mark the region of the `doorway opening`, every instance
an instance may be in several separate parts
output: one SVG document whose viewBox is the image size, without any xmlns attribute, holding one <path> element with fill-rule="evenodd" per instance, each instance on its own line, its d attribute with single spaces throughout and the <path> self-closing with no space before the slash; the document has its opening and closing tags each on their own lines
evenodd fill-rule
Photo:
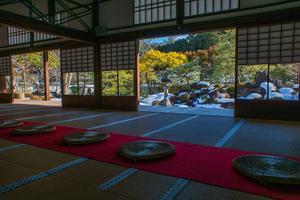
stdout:
<svg viewBox="0 0 300 200">
<path fill-rule="evenodd" d="M 140 55 L 139 59 L 140 71 L 140 85 L 141 91 L 140 104 L 139 109 L 145 111 L 151 111 L 179 113 L 187 113 L 209 115 L 233 116 L 234 110 L 235 80 L 235 29 L 219 31 L 196 33 L 159 38 L 144 39 L 140 41 Z"/>
<path fill-rule="evenodd" d="M 61 81 L 60 58 L 60 50 L 54 50 L 52 51 L 38 52 L 25 54 L 15 55 L 11 57 L 12 63 L 13 88 L 14 98 L 14 103 L 26 104 L 43 105 L 61 106 Z"/>
</svg>

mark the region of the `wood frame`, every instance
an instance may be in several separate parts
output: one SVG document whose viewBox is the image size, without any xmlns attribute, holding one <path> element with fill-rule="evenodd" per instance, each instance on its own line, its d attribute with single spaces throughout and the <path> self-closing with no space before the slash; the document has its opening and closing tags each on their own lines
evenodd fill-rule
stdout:
<svg viewBox="0 0 300 200">
<path fill-rule="evenodd" d="M 100 81 L 95 84 L 99 84 L 98 88 L 100 89 L 100 93 L 98 101 L 99 99 L 100 108 L 105 109 L 115 109 L 124 110 L 137 111 L 138 109 L 140 92 L 139 79 L 139 63 L 138 65 L 139 57 L 138 51 L 139 47 L 139 44 L 137 40 L 135 40 L 136 44 L 136 58 L 135 56 L 136 62 L 135 60 L 136 65 L 135 69 L 133 71 L 133 78 L 134 84 L 133 82 L 134 88 L 134 96 L 103 96 L 102 93 L 102 78 L 100 74 Z M 116 42 L 121 41 L 123 40 L 119 40 L 113 41 L 115 40 L 110 40 L 105 42 Z M 100 68 L 100 64 L 99 66 L 99 73 L 101 74 L 102 70 Z"/>
<path fill-rule="evenodd" d="M 147 29 L 136 31 L 130 31 L 126 33 L 120 33 L 109 35 L 101 36 L 97 38 L 95 64 L 95 96 L 75 96 L 63 95 L 63 106 L 86 106 L 91 107 L 91 105 L 96 107 L 133 110 L 137 110 L 137 105 L 139 97 L 139 73 L 138 66 L 135 72 L 134 84 L 135 96 L 133 97 L 102 97 L 101 73 L 99 61 L 99 44 L 103 42 L 129 40 L 136 40 L 151 37 L 165 36 L 167 35 L 196 32 L 237 27 L 245 27 L 253 25 L 261 25 L 276 22 L 288 22 L 300 19 L 300 7 L 263 13 L 246 15 L 235 17 L 231 17 L 224 19 L 213 19 L 205 22 L 185 23 L 181 24 L 182 19 L 178 19 L 177 24 L 163 27 L 161 28 Z M 299 102 L 267 101 L 249 101 L 237 99 L 237 92 L 238 70 L 236 65 L 235 74 L 236 74 L 235 91 L 235 117 L 266 118 L 297 120 L 299 120 L 299 116 L 292 114 L 300 111 L 299 110 L 300 106 Z M 9 23 L 15 23 L 23 27 L 27 26 L 32 30 L 41 30 L 45 31 L 45 28 L 35 27 L 27 19 L 21 23 L 17 23 L 14 21 L 9 21 Z M 43 48 L 58 48 L 64 45 L 64 43 L 57 43 L 57 46 L 50 44 L 47 46 L 33 47 L 34 51 L 43 50 Z M 6 51 L 6 55 L 7 55 L 17 52 L 28 52 L 28 48 L 25 48 L 21 50 L 15 50 Z M 82 32 L 76 32 L 75 37 L 80 37 L 80 40 L 88 36 L 85 34 L 81 37 Z M 129 29 L 137 26 L 132 26 L 115 29 L 111 29 L 111 31 L 116 30 Z M 200 15 L 202 16 L 186 17 L 182 21 L 197 17 L 209 16 L 207 15 Z M 64 36 L 75 36 L 68 30 L 64 34 Z M 67 44 L 74 47 L 74 42 L 67 42 Z M 39 22 L 36 26 L 41 26 L 45 24 Z M 92 41 L 88 40 L 93 43 L 95 38 L 93 36 Z M 50 27 L 49 30 L 53 31 L 53 27 Z M 211 15 L 224 13 L 212 13 Z M 138 63 L 138 54 L 137 56 L 137 65 Z M 57 31 L 61 33 L 61 29 Z M 278 107 L 279 111 L 279 116 L 278 113 Z"/>
<path fill-rule="evenodd" d="M 0 94 L 0 103 L 13 103 L 14 99 L 14 93 L 13 78 L 13 73 L 12 60 L 11 56 L 9 56 L 10 64 L 11 68 L 10 66 L 10 73 L 11 89 L 10 87 L 11 92 L 9 93 Z"/>
</svg>

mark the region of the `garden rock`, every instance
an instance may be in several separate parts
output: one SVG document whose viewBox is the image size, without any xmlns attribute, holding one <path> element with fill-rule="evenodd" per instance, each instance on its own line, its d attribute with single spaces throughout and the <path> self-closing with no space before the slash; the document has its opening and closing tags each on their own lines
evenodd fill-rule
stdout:
<svg viewBox="0 0 300 200">
<path fill-rule="evenodd" d="M 169 98 L 166 98 L 164 99 L 160 102 L 161 107 L 162 106 L 172 106 L 171 102 L 170 102 Z"/>
<path fill-rule="evenodd" d="M 190 98 L 190 94 L 186 92 L 183 92 L 179 94 L 180 101 L 183 102 L 188 102 Z"/>
<path fill-rule="evenodd" d="M 152 106 L 159 106 L 161 102 L 160 100 L 156 100 L 152 101 Z"/>
</svg>

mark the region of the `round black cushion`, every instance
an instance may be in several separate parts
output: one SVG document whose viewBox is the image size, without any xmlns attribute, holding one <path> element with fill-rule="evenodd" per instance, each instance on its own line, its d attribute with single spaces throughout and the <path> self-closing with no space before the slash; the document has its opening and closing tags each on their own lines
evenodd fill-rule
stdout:
<svg viewBox="0 0 300 200">
<path fill-rule="evenodd" d="M 23 125 L 23 123 L 19 121 L 13 120 L 3 120 L 5 121 L 0 121 L 0 129 L 9 128 L 15 127 Z"/>
<path fill-rule="evenodd" d="M 64 143 L 70 145 L 81 145 L 97 143 L 107 140 L 110 137 L 109 134 L 102 132 L 97 132 L 87 131 L 85 132 L 76 132 L 64 137 L 63 140 Z"/>
<path fill-rule="evenodd" d="M 144 160 L 152 160 L 164 158 L 172 155 L 175 154 L 176 150 L 174 146 L 172 144 L 164 142 L 154 141 L 134 141 L 136 142 L 131 142 L 124 145 L 119 149 L 119 154 L 124 157 L 127 158 L 131 159 L 135 161 Z"/>
<path fill-rule="evenodd" d="M 241 156 L 233 160 L 233 167 L 239 172 L 253 179 L 259 180 L 262 184 L 300 184 L 300 163 L 289 159 L 277 156 L 253 155 L 248 155 L 246 156 Z"/>
<path fill-rule="evenodd" d="M 15 129 L 12 133 L 12 134 L 17 135 L 32 135 L 46 133 L 51 132 L 57 129 L 56 128 L 56 127 L 52 125 L 35 125 L 31 126 L 26 126 L 18 128 Z"/>
</svg>

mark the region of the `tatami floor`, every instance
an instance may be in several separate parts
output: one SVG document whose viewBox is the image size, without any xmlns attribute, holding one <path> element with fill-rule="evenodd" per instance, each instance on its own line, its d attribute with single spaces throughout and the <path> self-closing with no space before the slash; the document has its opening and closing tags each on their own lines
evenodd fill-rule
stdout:
<svg viewBox="0 0 300 200">
<path fill-rule="evenodd" d="M 12 104 L 0 104 L 0 119 L 16 119 L 26 121 L 40 122 L 96 130 L 105 130 L 116 133 L 160 139 L 243 150 L 264 153 L 269 153 L 300 158 L 300 124 L 296 122 L 268 121 L 236 119 L 229 117 L 205 116 L 197 115 L 142 112 L 124 112 L 71 108 L 63 108 L 51 106 Z M 122 173 L 131 170 L 124 167 L 100 162 L 92 160 L 88 160 L 78 165 L 74 165 L 55 174 L 39 179 L 0 195 L 1 200 L 35 199 L 39 200 L 54 199 L 102 199 L 106 200 L 131 199 L 141 200 L 172 199 L 188 200 L 215 199 L 268 199 L 256 195 L 190 181 L 181 188 L 178 184 L 178 178 L 148 172 L 140 170 L 130 176 L 122 177 Z M 0 186 L 18 182 L 18 180 L 44 172 L 52 168 L 79 158 L 75 156 L 27 145 L 22 146 L 10 141 L 0 140 Z M 111 186 L 104 190 L 98 187 L 106 182 Z"/>
</svg>

